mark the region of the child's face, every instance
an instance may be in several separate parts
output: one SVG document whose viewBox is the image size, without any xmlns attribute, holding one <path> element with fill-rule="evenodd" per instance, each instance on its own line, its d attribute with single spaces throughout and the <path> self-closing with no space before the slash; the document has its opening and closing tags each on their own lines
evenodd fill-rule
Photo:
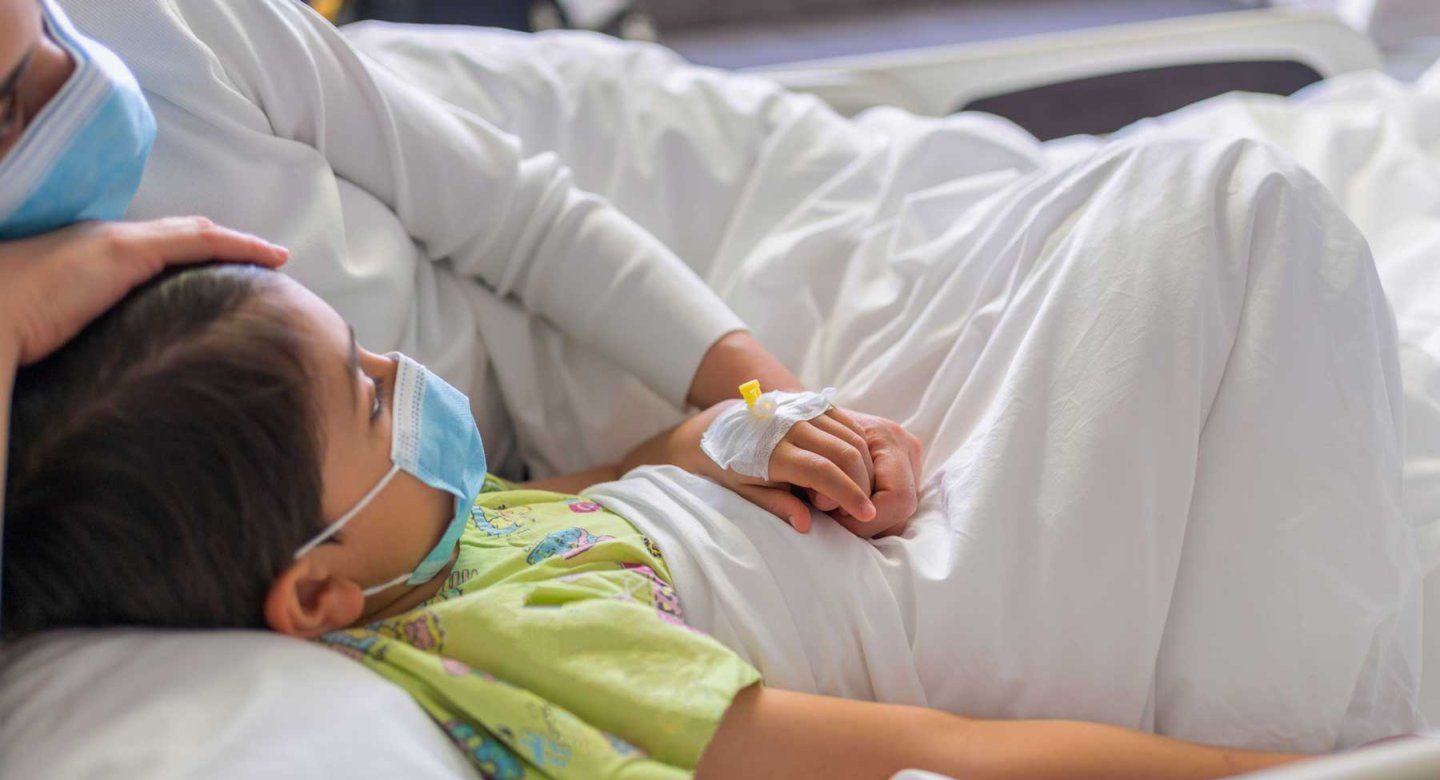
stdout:
<svg viewBox="0 0 1440 780">
<path fill-rule="evenodd" d="M 400 584 L 365 599 L 359 590 L 390 580 L 413 569 L 439 540 L 454 512 L 454 497 L 402 471 L 329 541 L 307 553 L 277 579 L 266 602 L 266 618 L 274 630 L 306 637 L 406 610 L 435 593 L 446 573 L 419 587 Z M 360 500 L 391 468 L 391 399 L 396 371 L 395 361 L 357 346 L 351 327 L 326 303 L 299 284 L 285 277 L 278 288 L 265 294 L 280 296 L 280 304 L 293 312 L 295 326 L 312 337 L 312 389 L 316 399 L 322 457 L 323 511 L 327 523 L 334 522 Z"/>
</svg>

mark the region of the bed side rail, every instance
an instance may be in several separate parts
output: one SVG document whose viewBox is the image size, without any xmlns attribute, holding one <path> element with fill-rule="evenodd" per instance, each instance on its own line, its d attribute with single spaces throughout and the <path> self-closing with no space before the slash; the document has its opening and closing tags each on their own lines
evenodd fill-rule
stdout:
<svg viewBox="0 0 1440 780">
<path fill-rule="evenodd" d="M 942 116 L 962 109 L 987 110 L 1009 116 L 1044 138 L 1076 132 L 1107 132 L 1137 119 L 1237 88 L 1286 94 L 1307 83 L 1350 71 L 1380 68 L 1381 56 L 1371 40 L 1331 15 L 1289 9 L 1262 9 L 1186 17 L 973 44 L 925 48 L 884 54 L 798 62 L 749 71 L 775 80 L 791 89 L 816 95 L 847 115 L 878 105 L 897 106 L 921 115 Z M 1054 117 L 1088 106 L 1101 106 L 1105 127 L 1059 128 L 1040 133 L 1027 122 L 1027 116 Z"/>
</svg>

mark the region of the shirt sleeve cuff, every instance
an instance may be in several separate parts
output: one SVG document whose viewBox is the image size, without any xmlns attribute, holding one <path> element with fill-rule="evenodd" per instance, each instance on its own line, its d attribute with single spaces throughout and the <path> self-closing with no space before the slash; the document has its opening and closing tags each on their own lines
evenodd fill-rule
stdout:
<svg viewBox="0 0 1440 780">
<path fill-rule="evenodd" d="M 747 329 L 746 324 L 695 275 L 682 279 L 668 279 L 666 285 L 678 287 L 609 312 L 609 321 L 597 336 L 597 346 L 607 354 L 614 356 L 664 399 L 679 408 L 686 407 L 688 393 L 701 362 L 708 350 L 726 334 Z"/>
</svg>

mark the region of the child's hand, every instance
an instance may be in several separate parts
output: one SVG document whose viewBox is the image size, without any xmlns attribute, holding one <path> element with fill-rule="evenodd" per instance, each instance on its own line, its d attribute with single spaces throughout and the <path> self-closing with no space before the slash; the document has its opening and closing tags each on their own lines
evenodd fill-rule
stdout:
<svg viewBox="0 0 1440 780">
<path fill-rule="evenodd" d="M 811 487 L 806 487 L 803 492 L 818 510 L 829 513 L 835 521 L 858 537 L 875 538 L 903 533 L 918 506 L 918 482 L 923 452 L 920 440 L 897 423 L 882 417 L 833 408 L 826 415 L 842 421 L 845 427 L 861 435 L 871 480 L 870 501 L 876 511 L 872 518 L 858 519 L 842 503 Z M 782 504 L 795 496 L 781 486 L 764 496 L 753 496 L 736 489 L 750 500 L 784 518 L 790 509 Z M 807 518 L 804 529 L 808 529 L 808 513 L 801 504 L 799 509 Z M 811 421 L 824 424 L 824 416 Z M 774 475 L 774 461 L 772 456 L 771 468 Z M 763 486 L 753 490 L 769 490 Z M 762 503 L 767 499 L 775 503 Z"/>
<path fill-rule="evenodd" d="M 676 454 L 676 462 L 725 485 L 753 503 L 773 513 L 802 533 L 810 529 L 810 514 L 805 502 L 791 492 L 792 487 L 804 489 L 821 510 L 840 509 L 851 522 L 862 524 L 876 518 L 876 509 L 871 500 L 873 469 L 869 447 L 859 426 L 843 411 L 833 408 L 821 416 L 794 424 L 772 453 L 768 466 L 771 479 L 767 481 L 722 469 L 699 449 L 700 437 L 715 417 L 729 405 L 740 401 L 728 401 L 714 406 L 691 419 L 677 429 L 677 442 L 685 452 Z"/>
<path fill-rule="evenodd" d="M 723 411 L 740 400 L 721 402 L 640 444 L 617 466 L 619 475 L 644 464 L 669 463 L 715 480 L 804 533 L 810 529 L 810 510 L 797 491 L 855 535 L 867 538 L 901 533 L 916 510 L 922 452 L 920 441 L 895 422 L 880 417 L 833 408 L 821 416 L 794 425 L 773 451 L 767 467 L 772 480 L 761 480 L 721 468 L 702 451 L 700 444 L 704 432 Z"/>
</svg>

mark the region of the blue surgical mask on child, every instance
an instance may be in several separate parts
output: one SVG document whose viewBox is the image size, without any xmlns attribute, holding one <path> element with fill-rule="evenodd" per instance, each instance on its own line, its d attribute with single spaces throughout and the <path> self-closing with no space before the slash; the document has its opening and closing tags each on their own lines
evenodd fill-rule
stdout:
<svg viewBox="0 0 1440 780">
<path fill-rule="evenodd" d="M 60 90 L 35 116 L 0 165 L 0 240 L 18 239 L 50 231 L 81 220 L 115 220 L 123 217 L 139 186 L 156 133 L 155 119 L 133 75 L 115 54 L 97 42 L 78 33 L 52 0 L 43 0 L 42 9 L 48 34 L 72 56 L 76 67 Z"/>
<path fill-rule="evenodd" d="M 389 353 L 398 362 L 392 403 L 391 468 L 355 505 L 295 553 L 296 560 L 338 532 L 386 487 L 398 472 L 403 470 L 427 485 L 449 492 L 455 497 L 455 511 L 439 541 L 412 571 L 362 591 L 367 597 L 401 583 L 416 586 L 430 581 L 448 564 L 486 475 L 486 460 L 482 440 L 470 411 L 467 397 L 414 360 L 400 353 Z"/>
</svg>

